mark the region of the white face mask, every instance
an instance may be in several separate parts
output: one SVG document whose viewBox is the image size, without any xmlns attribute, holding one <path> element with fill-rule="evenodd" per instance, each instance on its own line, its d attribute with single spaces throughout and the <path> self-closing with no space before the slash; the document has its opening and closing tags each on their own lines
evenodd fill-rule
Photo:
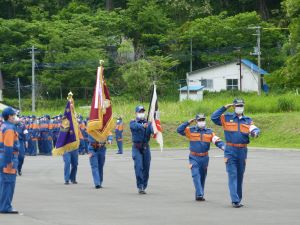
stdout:
<svg viewBox="0 0 300 225">
<path fill-rule="evenodd" d="M 238 114 L 243 114 L 244 110 L 244 107 L 235 107 L 235 113 Z"/>
<path fill-rule="evenodd" d="M 20 120 L 18 116 L 14 116 L 10 121 L 15 124 L 19 123 Z"/>
<path fill-rule="evenodd" d="M 137 118 L 140 119 L 144 119 L 145 117 L 145 113 L 137 113 Z"/>
<path fill-rule="evenodd" d="M 121 120 L 117 120 L 117 123 L 121 122 L 119 121 Z"/>
<path fill-rule="evenodd" d="M 206 125 L 206 121 L 199 121 L 198 123 L 197 121 L 197 126 L 200 128 L 204 128 Z"/>
</svg>

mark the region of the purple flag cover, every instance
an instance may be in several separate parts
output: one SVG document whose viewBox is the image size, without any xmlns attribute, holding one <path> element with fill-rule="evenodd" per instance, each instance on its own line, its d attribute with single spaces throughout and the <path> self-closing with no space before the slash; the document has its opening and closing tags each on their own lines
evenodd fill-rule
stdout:
<svg viewBox="0 0 300 225">
<path fill-rule="evenodd" d="M 61 155 L 65 152 L 68 152 L 79 148 L 79 133 L 78 124 L 75 115 L 74 105 L 72 99 L 69 99 L 67 103 L 64 114 L 61 124 L 60 130 L 56 144 L 55 148 L 52 150 L 53 155 Z"/>
</svg>

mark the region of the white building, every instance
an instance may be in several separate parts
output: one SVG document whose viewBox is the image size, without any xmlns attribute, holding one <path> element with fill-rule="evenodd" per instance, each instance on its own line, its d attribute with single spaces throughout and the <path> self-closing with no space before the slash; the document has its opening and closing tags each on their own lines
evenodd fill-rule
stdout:
<svg viewBox="0 0 300 225">
<path fill-rule="evenodd" d="M 180 91 L 179 100 L 182 101 L 188 99 L 196 101 L 202 101 L 203 99 L 203 92 L 204 86 L 198 85 L 190 85 L 188 90 L 187 86 L 183 87 L 178 90 Z M 187 96 L 187 92 L 189 91 L 189 96 Z"/>
<path fill-rule="evenodd" d="M 205 68 L 193 71 L 188 74 L 189 86 L 204 86 L 203 90 L 214 91 L 218 92 L 222 90 L 239 90 L 247 92 L 251 91 L 258 92 L 258 78 L 259 72 L 263 75 L 269 74 L 265 70 L 261 69 L 256 65 L 250 61 L 246 59 L 241 59 L 241 66 L 236 62 L 232 62 L 210 67 Z"/>
</svg>

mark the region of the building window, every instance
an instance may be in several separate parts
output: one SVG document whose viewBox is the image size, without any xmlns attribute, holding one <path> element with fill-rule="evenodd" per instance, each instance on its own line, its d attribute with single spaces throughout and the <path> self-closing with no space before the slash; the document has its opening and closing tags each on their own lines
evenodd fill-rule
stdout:
<svg viewBox="0 0 300 225">
<path fill-rule="evenodd" d="M 227 79 L 227 90 L 238 90 L 238 79 Z"/>
<path fill-rule="evenodd" d="M 205 88 L 212 89 L 213 89 L 213 80 L 209 79 L 202 79 L 201 81 L 201 85 L 205 87 Z"/>
</svg>

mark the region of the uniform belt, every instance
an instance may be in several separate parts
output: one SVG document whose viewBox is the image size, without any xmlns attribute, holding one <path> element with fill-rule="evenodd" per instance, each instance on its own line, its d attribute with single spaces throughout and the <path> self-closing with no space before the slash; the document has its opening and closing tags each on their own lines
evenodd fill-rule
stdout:
<svg viewBox="0 0 300 225">
<path fill-rule="evenodd" d="M 18 151 L 13 151 L 12 153 L 15 155 L 19 154 L 18 153 Z M 5 153 L 5 151 L 4 150 L 0 150 L 0 153 Z"/>
<path fill-rule="evenodd" d="M 247 144 L 239 144 L 231 143 L 227 142 L 226 145 L 234 147 L 243 148 L 247 147 Z"/>
<path fill-rule="evenodd" d="M 105 146 L 106 143 L 98 143 L 94 142 L 96 143 L 91 143 L 91 146 L 95 149 L 97 149 Z"/>
<path fill-rule="evenodd" d="M 200 153 L 195 152 L 191 151 L 190 150 L 190 154 L 194 156 L 198 156 L 203 157 L 204 156 L 208 156 L 208 152 Z"/>
</svg>

